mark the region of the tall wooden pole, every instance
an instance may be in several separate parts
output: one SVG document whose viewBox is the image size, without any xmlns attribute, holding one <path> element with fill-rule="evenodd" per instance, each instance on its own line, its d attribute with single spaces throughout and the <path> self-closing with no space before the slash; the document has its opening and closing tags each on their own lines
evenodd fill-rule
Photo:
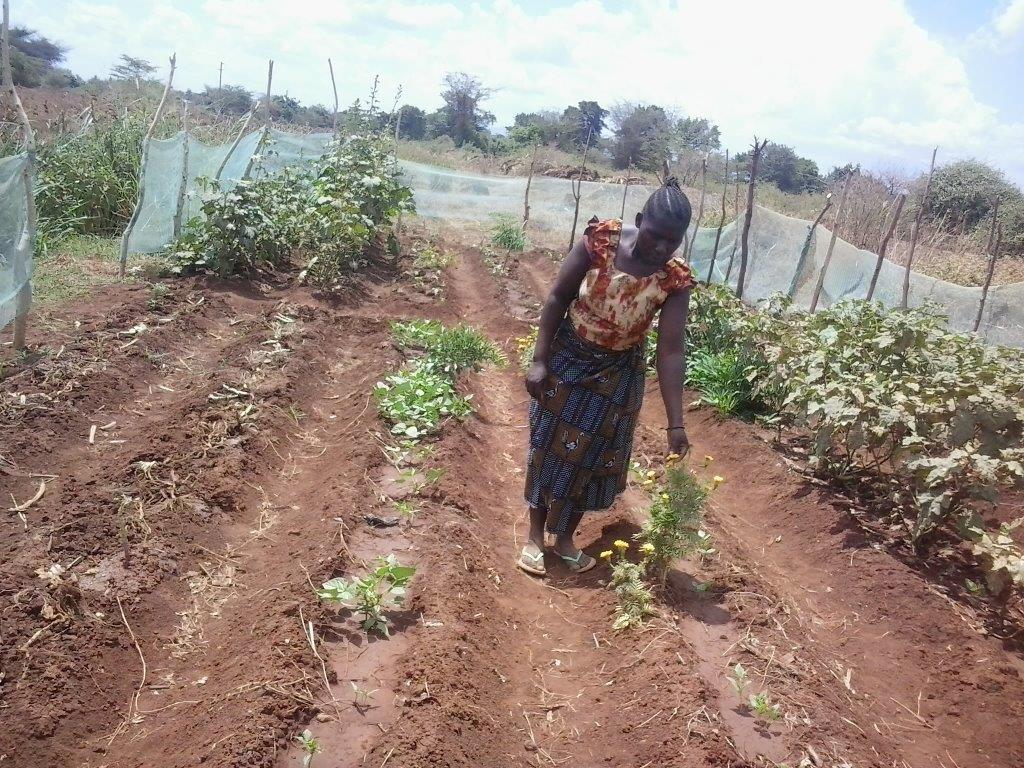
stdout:
<svg viewBox="0 0 1024 768">
<path fill-rule="evenodd" d="M 1001 245 L 1002 235 L 1001 225 L 997 221 L 999 202 L 998 198 L 993 210 L 993 222 L 989 240 L 989 247 L 990 257 L 985 281 L 973 330 L 977 333 L 980 327 L 987 298 L 993 277 Z M 995 235 L 995 242 L 993 248 L 993 235 Z"/>
<path fill-rule="evenodd" d="M 702 219 L 706 193 L 707 171 L 707 155 L 705 154 L 702 159 L 701 170 L 701 188 L 697 215 L 688 244 L 687 248 L 684 253 L 684 260 L 688 262 L 692 259 L 692 253 L 697 233 Z"/>
<path fill-rule="evenodd" d="M 833 227 L 827 251 L 819 271 L 817 282 L 810 306 L 810 312 L 815 313 L 831 261 L 838 236 L 838 231 L 840 224 L 840 217 L 844 210 L 849 189 L 855 172 L 850 172 L 845 180 L 836 210 Z"/>
<path fill-rule="evenodd" d="M 332 127 L 332 132 L 335 137 L 337 137 L 337 127 L 338 119 L 339 103 L 335 77 L 331 58 L 328 58 L 328 62 L 333 92 L 334 105 Z"/>
<path fill-rule="evenodd" d="M 737 296 L 742 300 L 744 291 L 748 265 L 749 247 L 749 232 L 753 215 L 756 179 L 757 172 L 761 156 L 768 142 L 767 138 L 759 144 L 755 135 L 751 159 L 750 177 L 747 194 L 747 205 L 742 235 L 741 248 L 740 270 L 738 275 Z"/>
<path fill-rule="evenodd" d="M 624 219 L 624 214 L 632 167 L 632 160 L 630 156 L 627 166 L 624 189 L 623 192 L 620 216 L 620 221 Z"/>
<path fill-rule="evenodd" d="M 221 162 L 215 175 L 215 181 L 220 182 L 224 170 L 229 160 L 242 139 L 250 123 L 260 106 L 260 102 L 256 101 L 253 105 L 241 126 L 231 146 Z"/>
<path fill-rule="evenodd" d="M 898 225 L 900 215 L 902 211 L 906 198 L 906 193 L 898 194 L 893 208 L 892 219 L 886 231 L 879 244 L 876 262 L 869 287 L 865 298 L 869 301 L 872 300 L 885 257 L 886 251 Z"/>
<path fill-rule="evenodd" d="M 535 144 L 532 156 L 524 194 L 524 212 L 522 224 L 522 229 L 525 233 L 530 215 L 529 195 L 535 168 L 537 154 L 539 147 L 539 143 Z"/>
<path fill-rule="evenodd" d="M 823 207 L 809 229 L 802 248 L 796 269 L 794 271 L 790 286 L 787 295 L 791 299 L 795 297 L 797 291 L 800 284 L 800 279 L 812 245 L 815 241 L 815 236 L 816 230 L 824 216 L 830 209 L 832 205 L 832 192 L 826 196 L 826 201 Z"/>
<path fill-rule="evenodd" d="M 728 193 L 728 184 L 729 152 L 727 148 L 725 156 L 725 167 L 721 206 L 720 222 L 717 229 L 712 255 L 705 284 L 710 285 L 712 279 L 722 232 L 726 217 L 726 201 Z"/>
<path fill-rule="evenodd" d="M 938 146 L 933 151 L 929 171 L 925 188 L 913 227 L 911 242 L 904 273 L 904 277 L 900 308 L 905 310 L 908 306 L 911 270 L 917 243 L 924 216 L 928 206 L 930 190 L 934 172 L 935 162 Z"/>
<path fill-rule="evenodd" d="M 731 275 L 736 253 L 738 248 L 740 238 L 737 236 L 733 236 L 733 243 L 727 268 L 724 283 L 727 285 Z M 736 213 L 736 224 L 739 225 L 740 199 L 740 186 L 738 169 L 737 165 L 736 173 L 737 177 L 735 185 L 735 195 L 734 206 Z"/>
<path fill-rule="evenodd" d="M 273 67 L 273 59 L 268 62 L 268 73 L 267 86 L 265 98 L 263 105 L 264 109 L 264 126 L 260 138 L 254 151 L 248 162 L 242 178 L 249 178 L 256 156 L 260 155 L 263 148 L 269 137 L 270 126 L 271 122 L 271 98 Z"/>
<path fill-rule="evenodd" d="M 34 132 L 13 82 L 13 72 L 10 60 L 10 43 L 9 39 L 10 21 L 9 0 L 3 0 L 3 9 L 2 30 L 0 30 L 0 65 L 4 90 L 15 109 L 22 132 L 23 148 L 27 158 L 22 177 L 26 199 L 27 241 L 22 243 L 27 253 L 27 259 L 33 259 L 37 221 L 34 194 L 36 147 Z M 16 350 L 23 350 L 26 345 L 27 326 L 32 294 L 31 281 L 28 276 L 31 272 L 26 263 L 26 279 L 19 291 L 16 298 L 13 334 L 13 345 Z"/>
<path fill-rule="evenodd" d="M 139 217 L 145 199 L 145 177 L 147 166 L 149 145 L 158 123 L 163 113 L 171 88 L 176 67 L 176 53 L 170 57 L 170 69 L 163 93 L 152 121 L 143 140 L 141 162 L 138 183 L 138 195 L 135 208 L 122 236 L 120 257 L 119 276 L 122 280 L 125 275 L 129 244 L 129 240 Z"/>
<path fill-rule="evenodd" d="M 173 223 L 173 235 L 176 240 L 180 235 L 189 175 L 189 149 L 188 116 L 188 100 L 182 100 L 182 131 L 183 135 L 182 170 Z"/>
<path fill-rule="evenodd" d="M 592 138 L 593 128 L 592 125 L 588 130 L 587 140 L 578 174 L 577 179 L 571 181 L 572 187 L 572 191 L 575 201 L 574 216 L 570 240 L 569 249 L 571 250 L 575 241 L 575 237 L 578 221 L 579 209 L 582 191 L 582 179 L 586 166 L 587 158 Z"/>
</svg>

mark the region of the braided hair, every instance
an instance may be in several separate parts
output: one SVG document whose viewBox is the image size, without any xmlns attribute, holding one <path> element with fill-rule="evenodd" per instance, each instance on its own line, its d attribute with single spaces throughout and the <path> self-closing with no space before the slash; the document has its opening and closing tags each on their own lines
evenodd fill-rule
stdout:
<svg viewBox="0 0 1024 768">
<path fill-rule="evenodd" d="M 686 230 L 690 222 L 692 215 L 691 205 L 687 197 L 683 192 L 676 177 L 672 176 L 666 179 L 662 186 L 652 193 L 644 205 L 642 212 L 645 218 L 649 218 L 667 226 L 677 227 L 682 231 Z"/>
</svg>

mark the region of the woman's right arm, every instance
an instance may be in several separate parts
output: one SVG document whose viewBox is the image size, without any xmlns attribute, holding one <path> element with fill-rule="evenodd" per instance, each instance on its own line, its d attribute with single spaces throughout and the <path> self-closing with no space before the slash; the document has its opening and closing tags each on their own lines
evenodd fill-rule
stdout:
<svg viewBox="0 0 1024 768">
<path fill-rule="evenodd" d="M 526 389 L 533 398 L 540 398 L 548 373 L 548 365 L 553 339 L 571 303 L 578 294 L 580 286 L 586 274 L 592 267 L 590 256 L 582 237 L 574 246 L 566 258 L 557 276 L 553 287 L 544 304 L 540 318 L 537 341 L 533 357 L 533 362 L 526 376 Z"/>
</svg>

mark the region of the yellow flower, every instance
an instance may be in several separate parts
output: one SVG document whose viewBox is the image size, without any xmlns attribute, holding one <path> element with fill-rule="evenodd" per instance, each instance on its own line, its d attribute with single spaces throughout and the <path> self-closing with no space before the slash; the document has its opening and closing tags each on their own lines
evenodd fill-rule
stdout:
<svg viewBox="0 0 1024 768">
<path fill-rule="evenodd" d="M 721 476 L 715 475 L 712 480 L 712 488 L 715 489 L 721 485 L 726 480 Z"/>
<path fill-rule="evenodd" d="M 662 499 L 666 501 L 670 500 L 668 499 L 670 498 L 668 493 L 662 493 L 661 496 Z"/>
<path fill-rule="evenodd" d="M 611 558 L 613 554 L 611 550 L 606 550 L 601 552 L 599 556 L 601 559 L 605 559 L 607 560 Z"/>
<path fill-rule="evenodd" d="M 710 455 L 705 455 L 703 459 L 704 463 L 704 467 L 708 467 L 707 466 L 714 461 L 714 457 Z"/>
<path fill-rule="evenodd" d="M 621 552 L 626 550 L 629 548 L 629 544 L 625 541 L 620 539 L 613 542 L 613 546 Z"/>
<path fill-rule="evenodd" d="M 655 550 L 655 546 L 649 542 L 645 542 L 641 547 L 641 549 L 644 553 L 649 554 L 653 553 Z"/>
<path fill-rule="evenodd" d="M 654 477 L 656 473 L 652 470 L 648 470 L 646 474 L 647 474 L 648 477 Z"/>
</svg>

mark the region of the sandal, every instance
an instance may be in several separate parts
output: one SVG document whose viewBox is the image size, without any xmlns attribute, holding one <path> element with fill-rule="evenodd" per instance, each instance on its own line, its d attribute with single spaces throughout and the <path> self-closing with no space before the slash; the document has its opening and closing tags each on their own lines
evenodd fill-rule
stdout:
<svg viewBox="0 0 1024 768">
<path fill-rule="evenodd" d="M 529 574 L 539 576 L 546 576 L 546 569 L 544 563 L 544 552 L 536 544 L 531 541 L 524 546 L 519 557 L 516 562 L 517 567 Z"/>
<path fill-rule="evenodd" d="M 559 554 L 559 556 L 566 564 L 570 571 L 577 573 L 583 573 L 588 571 L 596 566 L 597 560 L 587 555 L 581 550 L 573 556 L 568 556 Z"/>
</svg>

